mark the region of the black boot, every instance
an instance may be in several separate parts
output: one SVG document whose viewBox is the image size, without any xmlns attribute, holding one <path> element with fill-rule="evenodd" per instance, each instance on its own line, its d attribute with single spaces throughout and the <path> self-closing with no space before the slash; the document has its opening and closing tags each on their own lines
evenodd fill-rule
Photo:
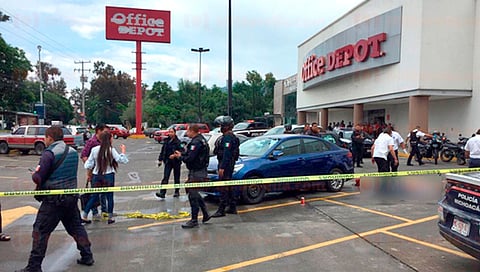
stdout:
<svg viewBox="0 0 480 272">
<path fill-rule="evenodd" d="M 182 224 L 182 228 L 191 228 L 198 227 L 198 221 L 193 219 L 188 221 L 184 224 Z"/>
<path fill-rule="evenodd" d="M 178 189 L 176 189 L 174 193 L 173 197 L 179 197 L 180 195 L 180 193 Z"/>
<path fill-rule="evenodd" d="M 219 207 L 219 208 L 211 217 L 217 218 L 215 217 L 222 217 L 226 215 L 225 212 L 224 208 Z"/>
<path fill-rule="evenodd" d="M 232 214 L 238 214 L 236 207 L 236 206 L 231 205 L 230 207 L 225 210 L 225 213 Z"/>
</svg>

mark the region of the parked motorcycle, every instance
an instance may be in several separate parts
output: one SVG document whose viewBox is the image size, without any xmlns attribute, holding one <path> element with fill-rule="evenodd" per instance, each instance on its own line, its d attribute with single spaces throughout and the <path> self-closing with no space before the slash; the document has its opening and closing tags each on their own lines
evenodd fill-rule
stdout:
<svg viewBox="0 0 480 272">
<path fill-rule="evenodd" d="M 418 147 L 419 151 L 422 158 L 433 159 L 435 164 L 438 164 L 438 158 L 440 157 L 440 153 L 442 149 L 442 142 L 439 135 L 434 135 L 434 137 L 426 139 L 426 141 L 424 142 L 419 142 Z"/>
<path fill-rule="evenodd" d="M 460 133 L 459 138 L 457 143 L 454 143 L 447 139 L 445 139 L 443 143 L 443 147 L 440 153 L 440 157 L 442 161 L 447 162 L 451 161 L 454 158 L 458 159 L 457 160 L 457 164 L 459 165 L 463 165 L 466 163 L 465 152 L 464 147 L 468 139 L 467 137 L 463 137 Z"/>
</svg>

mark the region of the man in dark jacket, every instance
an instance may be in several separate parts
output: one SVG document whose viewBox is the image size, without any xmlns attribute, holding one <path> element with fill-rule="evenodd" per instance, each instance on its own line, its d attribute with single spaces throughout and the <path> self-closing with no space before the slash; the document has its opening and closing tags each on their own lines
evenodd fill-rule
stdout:
<svg viewBox="0 0 480 272">
<path fill-rule="evenodd" d="M 239 156 L 239 141 L 232 131 L 234 120 L 229 116 L 220 116 L 215 119 L 215 124 L 220 126 L 223 134 L 216 142 L 214 153 L 217 157 L 218 163 L 218 170 L 219 180 L 231 180 L 233 174 L 235 163 Z M 220 203 L 217 211 L 211 217 L 222 217 L 226 215 L 224 213 L 237 214 L 236 202 L 233 189 L 230 185 L 221 189 Z"/>
<path fill-rule="evenodd" d="M 364 146 L 363 143 L 365 136 L 362 127 L 359 125 L 355 125 L 355 128 L 351 136 L 352 144 L 353 161 L 354 165 L 356 162 L 356 167 L 362 168 L 361 163 L 363 159 Z"/>
<path fill-rule="evenodd" d="M 180 141 L 176 135 L 176 130 L 172 128 L 168 130 L 168 136 L 165 140 L 158 158 L 158 166 L 160 167 L 163 161 L 165 166 L 164 169 L 164 175 L 161 184 L 168 184 L 172 168 L 174 172 L 174 183 L 179 186 L 180 180 L 181 160 L 180 160 L 174 156 L 175 151 L 183 151 L 183 149 Z M 160 192 L 156 192 L 156 196 L 162 199 L 165 199 L 166 189 L 161 189 Z M 179 188 L 175 188 L 175 191 L 173 197 L 180 197 Z"/>
<path fill-rule="evenodd" d="M 79 264 L 90 266 L 94 263 L 93 255 L 91 251 L 91 245 L 84 227 L 81 223 L 80 213 L 78 207 L 78 195 L 66 194 L 64 195 L 48 195 L 42 197 L 41 204 L 34 223 L 32 236 L 33 240 L 32 247 L 27 267 L 19 271 L 42 271 L 41 265 L 46 253 L 48 242 L 50 235 L 55 229 L 60 221 L 69 235 L 73 237 L 81 254 L 81 258 L 76 261 Z M 32 175 L 32 179 L 39 189 L 45 190 L 64 189 L 77 189 L 77 175 L 79 158 L 76 150 L 66 145 L 63 139 L 63 130 L 58 126 L 52 126 L 47 129 L 45 133 L 45 142 L 48 148 L 43 152 L 38 166 Z"/>
<path fill-rule="evenodd" d="M 187 132 L 187 136 L 191 138 L 191 142 L 187 146 L 186 150 L 182 153 L 179 151 L 175 151 L 175 156 L 184 162 L 189 170 L 187 183 L 201 182 L 207 180 L 207 169 L 209 161 L 209 147 L 204 137 L 200 134 L 198 125 L 194 124 L 189 126 Z M 210 218 L 206 205 L 197 188 L 189 188 L 187 191 L 189 200 L 191 207 L 191 220 L 182 225 L 182 228 L 193 228 L 198 226 L 198 213 L 201 208 L 203 216 L 202 223 L 207 222 Z"/>
</svg>

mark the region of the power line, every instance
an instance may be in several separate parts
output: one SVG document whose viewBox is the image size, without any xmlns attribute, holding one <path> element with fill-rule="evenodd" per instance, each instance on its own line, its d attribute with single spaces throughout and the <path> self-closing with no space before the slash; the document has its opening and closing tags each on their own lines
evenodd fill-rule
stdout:
<svg viewBox="0 0 480 272">
<path fill-rule="evenodd" d="M 10 31 L 3 27 L 2 28 L 7 31 L 11 34 L 21 38 L 27 41 L 32 44 L 37 44 L 40 42 L 45 48 L 45 44 L 46 45 L 56 50 L 54 51 L 66 57 L 71 58 L 78 58 L 78 55 L 72 50 L 66 46 L 44 34 L 21 19 L 10 12 L 3 8 L 0 8 L 4 14 L 9 15 L 13 23 L 13 19 L 26 27 L 32 31 L 28 31 L 25 29 L 20 27 L 19 30 L 25 33 L 29 37 L 35 38 L 32 40 L 26 37 L 21 36 L 18 32 L 14 32 Z"/>
</svg>

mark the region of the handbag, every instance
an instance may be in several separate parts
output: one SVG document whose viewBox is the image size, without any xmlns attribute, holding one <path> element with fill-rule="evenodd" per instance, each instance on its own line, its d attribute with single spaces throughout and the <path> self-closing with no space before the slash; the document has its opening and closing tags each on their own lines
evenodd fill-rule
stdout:
<svg viewBox="0 0 480 272">
<path fill-rule="evenodd" d="M 56 162 L 55 162 L 54 166 L 50 172 L 49 176 L 62 164 L 65 159 L 67 155 L 69 150 L 69 146 L 67 144 L 66 146 L 64 152 L 61 158 Z M 38 202 L 42 202 L 44 200 L 45 196 L 46 195 L 34 195 L 34 197 Z M 37 184 L 35 190 L 42 190 L 44 189 L 42 185 L 43 184 Z"/>
</svg>

